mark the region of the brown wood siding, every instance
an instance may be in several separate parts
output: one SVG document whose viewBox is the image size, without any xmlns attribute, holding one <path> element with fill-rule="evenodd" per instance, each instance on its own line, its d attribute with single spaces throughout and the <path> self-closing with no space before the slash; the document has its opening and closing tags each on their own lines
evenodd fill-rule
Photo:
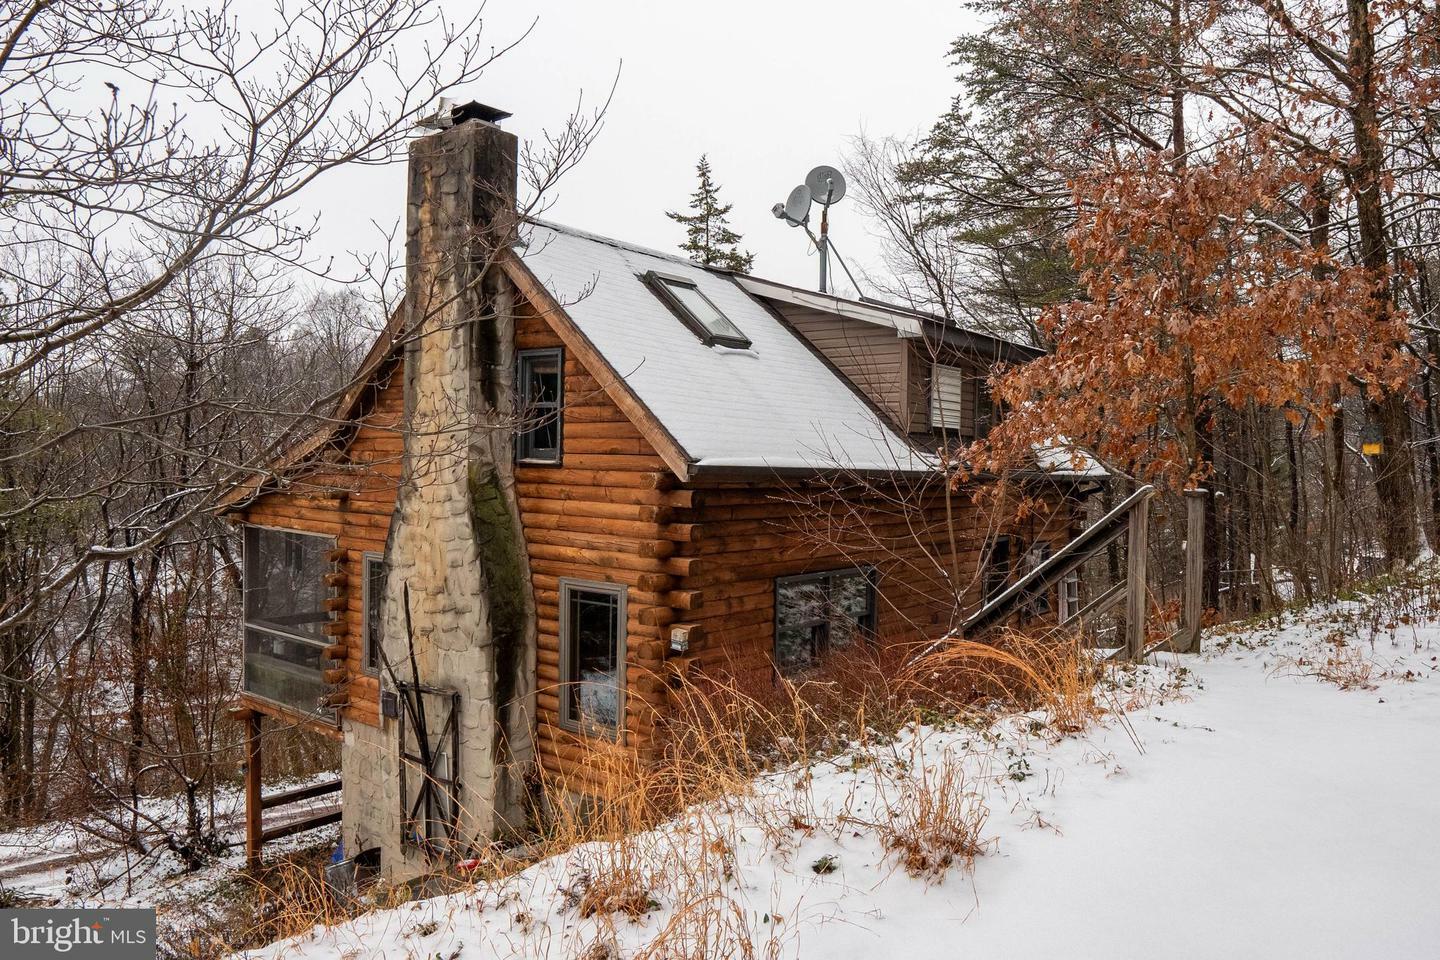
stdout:
<svg viewBox="0 0 1440 960">
<path fill-rule="evenodd" d="M 669 490 L 675 480 L 641 432 L 607 396 L 600 381 L 567 351 L 564 368 L 561 465 L 519 465 L 516 476 L 538 617 L 537 744 L 543 769 L 582 789 L 599 775 L 596 758 L 634 749 L 644 756 L 665 694 L 661 676 L 665 647 L 662 637 L 670 592 L 676 584 L 676 547 L 690 535 L 689 529 L 670 523 L 673 505 L 690 501 L 687 493 Z M 560 579 L 626 585 L 627 604 L 625 727 L 621 744 L 604 737 L 580 735 L 559 727 Z M 517 349 L 561 347 L 562 342 L 542 316 L 522 305 L 517 323 Z"/>
<path fill-rule="evenodd" d="M 832 314 L 776 302 L 775 307 L 799 333 L 803 336 L 904 432 L 929 426 L 926 419 L 912 427 L 913 403 L 907 393 L 906 358 L 908 341 L 898 336 L 895 330 L 869 323 L 844 319 Z"/>
<path fill-rule="evenodd" d="M 719 486 L 697 490 L 698 506 L 677 514 L 702 532 L 688 552 L 704 560 L 703 570 L 683 580 L 682 587 L 698 604 L 681 618 L 703 626 L 702 641 L 690 652 L 708 669 L 718 669 L 759 682 L 771 676 L 775 618 L 775 578 L 797 574 L 872 565 L 879 575 L 876 595 L 877 635 L 882 642 L 905 642 L 932 638 L 949 626 L 956 611 L 950 586 L 951 554 L 944 495 L 940 490 L 874 489 L 869 495 L 823 488 L 756 484 Z M 1051 510 L 993 532 L 970 497 L 964 491 L 951 496 L 960 581 L 965 587 L 961 609 L 973 608 L 980 600 L 979 568 L 986 543 L 994 532 L 1019 535 L 1027 544 L 1045 540 L 1057 548 L 1070 538 L 1075 517 L 1062 501 L 1052 501 Z M 896 507 L 894 494 L 902 494 L 905 506 Z"/>
<path fill-rule="evenodd" d="M 345 666 L 349 673 L 349 702 L 342 712 L 347 718 L 372 725 L 379 723 L 378 679 L 363 672 L 363 555 L 384 552 L 402 466 L 403 438 L 400 427 L 403 415 L 403 379 L 398 361 L 383 365 L 365 399 L 358 425 L 344 451 L 327 459 L 322 467 L 293 479 L 284 491 L 269 492 L 253 502 L 239 515 L 243 522 L 333 536 L 344 555 L 338 568 L 345 574 L 345 584 L 335 592 L 345 598 L 340 620 L 344 633 L 331 639 L 346 646 Z"/>
</svg>

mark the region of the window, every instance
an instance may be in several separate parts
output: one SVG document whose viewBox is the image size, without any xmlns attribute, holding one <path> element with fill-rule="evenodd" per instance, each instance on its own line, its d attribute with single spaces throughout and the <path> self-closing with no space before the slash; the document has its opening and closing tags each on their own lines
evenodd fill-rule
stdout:
<svg viewBox="0 0 1440 960">
<path fill-rule="evenodd" d="M 366 553 L 363 559 L 364 582 L 363 587 L 363 665 L 367 671 L 378 672 L 381 666 L 380 652 L 383 623 L 383 601 L 386 583 L 386 574 L 383 555 Z"/>
<path fill-rule="evenodd" d="M 851 569 L 776 579 L 775 663 L 782 673 L 812 665 L 829 650 L 847 647 L 873 632 L 875 627 L 874 571 Z"/>
<path fill-rule="evenodd" d="M 322 677 L 324 650 L 330 641 L 323 630 L 331 618 L 324 606 L 329 592 L 323 578 L 333 567 L 327 556 L 334 545 L 332 538 L 249 526 L 244 533 L 244 583 L 245 645 L 243 687 L 247 692 L 306 713 L 330 717 L 333 713 L 319 705 L 327 689 Z"/>
<path fill-rule="evenodd" d="M 562 424 L 563 352 L 559 349 L 519 351 L 517 359 L 517 413 L 521 419 L 517 434 L 517 460 L 530 463 L 561 463 Z"/>
<path fill-rule="evenodd" d="M 1080 574 L 1078 570 L 1073 570 L 1065 575 L 1060 582 L 1058 591 L 1059 609 L 1059 622 L 1063 624 L 1077 616 L 1081 610 L 1080 597 Z"/>
<path fill-rule="evenodd" d="M 988 602 L 1001 593 L 1009 584 L 1014 562 L 1015 544 L 1010 536 L 999 536 L 993 542 L 985 562 L 982 585 L 983 589 L 983 602 Z"/>
<path fill-rule="evenodd" d="M 964 417 L 964 403 L 966 374 L 961 368 L 937 363 L 933 365 L 930 394 L 930 421 L 932 428 L 944 430 L 965 431 L 967 427 Z"/>
<path fill-rule="evenodd" d="M 1018 573 L 1023 578 L 1049 559 L 1053 549 L 1048 542 L 1041 541 L 1030 546 L 1023 556 Z M 1027 590 L 1026 612 L 1031 616 L 1040 616 L 1050 612 L 1051 606 L 1048 591 L 1036 593 Z"/>
<path fill-rule="evenodd" d="M 977 378 L 977 400 L 975 424 L 975 435 L 977 439 L 985 437 L 997 421 L 998 410 L 991 393 L 990 387 L 984 378 Z"/>
<path fill-rule="evenodd" d="M 580 732 L 617 736 L 623 722 L 623 706 L 626 608 L 624 585 L 596 584 L 561 580 L 561 675 L 560 720 L 563 727 Z"/>
<path fill-rule="evenodd" d="M 718 345 L 743 349 L 751 346 L 751 342 L 696 285 L 692 280 L 651 271 L 641 277 L 683 323 L 708 346 Z"/>
</svg>

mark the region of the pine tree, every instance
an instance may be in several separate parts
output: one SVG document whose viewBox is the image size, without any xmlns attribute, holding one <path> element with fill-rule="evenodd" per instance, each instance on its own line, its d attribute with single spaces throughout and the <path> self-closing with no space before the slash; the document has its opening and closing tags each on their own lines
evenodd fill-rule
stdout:
<svg viewBox="0 0 1440 960">
<path fill-rule="evenodd" d="M 692 194 L 689 206 L 692 213 L 686 214 L 668 210 L 666 216 L 686 226 L 687 240 L 678 246 L 694 261 L 705 266 L 717 266 L 741 272 L 749 272 L 753 266 L 754 255 L 738 248 L 743 237 L 728 227 L 727 216 L 732 208 L 732 204 L 722 204 L 718 198 L 719 186 L 714 182 L 708 156 L 702 155 L 696 167 L 699 183 L 698 189 Z"/>
</svg>

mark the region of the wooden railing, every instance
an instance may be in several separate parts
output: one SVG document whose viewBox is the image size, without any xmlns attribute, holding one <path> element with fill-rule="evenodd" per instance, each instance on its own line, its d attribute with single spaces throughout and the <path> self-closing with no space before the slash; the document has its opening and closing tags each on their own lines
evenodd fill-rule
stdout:
<svg viewBox="0 0 1440 960">
<path fill-rule="evenodd" d="M 1145 484 L 1037 566 L 992 598 L 962 623 L 955 633 L 926 647 L 918 656 L 923 657 L 941 648 L 954 636 L 971 636 L 1003 622 L 1018 613 L 1120 537 L 1128 536 L 1126 579 L 1110 588 L 1067 621 L 1096 616 L 1116 605 L 1122 597 L 1127 601 L 1125 653 L 1133 657 L 1143 655 L 1145 637 L 1148 522 L 1149 502 L 1156 492 L 1153 486 Z"/>
<path fill-rule="evenodd" d="M 245 773 L 245 839 L 247 867 L 253 870 L 260 866 L 262 846 L 267 842 L 341 821 L 341 809 L 337 806 L 314 811 L 304 815 L 284 820 L 267 828 L 264 824 L 264 811 L 301 802 L 342 790 L 342 781 L 338 778 L 274 793 L 267 796 L 261 793 L 262 756 L 261 741 L 263 714 L 252 708 L 242 706 L 231 710 L 231 716 L 244 724 L 246 764 Z"/>
</svg>

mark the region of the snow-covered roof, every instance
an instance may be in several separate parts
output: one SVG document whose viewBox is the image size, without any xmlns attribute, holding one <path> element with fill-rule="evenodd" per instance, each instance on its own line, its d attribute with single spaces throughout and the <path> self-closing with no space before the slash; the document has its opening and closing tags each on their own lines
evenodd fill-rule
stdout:
<svg viewBox="0 0 1440 960">
<path fill-rule="evenodd" d="M 762 298 L 823 311 L 851 320 L 891 328 L 901 337 L 921 337 L 928 331 L 934 334 L 954 333 L 973 338 L 975 342 L 988 343 L 994 348 L 1017 348 L 1031 355 L 1038 352 L 1031 336 L 1021 328 L 1003 329 L 995 325 L 958 317 L 947 318 L 937 313 L 866 297 L 855 299 L 832 293 L 823 293 L 753 276 L 738 276 L 737 281 L 748 291 Z"/>
<path fill-rule="evenodd" d="M 1032 448 L 1037 467 L 1044 473 L 1058 477 L 1081 477 L 1104 478 L 1110 475 L 1108 470 L 1089 452 L 1075 445 L 1065 438 L 1058 438 L 1053 442 L 1046 444 L 1036 444 Z"/>
<path fill-rule="evenodd" d="M 537 220 L 527 227 L 519 258 L 639 400 L 672 435 L 698 469 L 740 468 L 877 470 L 928 469 L 931 464 L 881 418 L 865 399 L 759 300 L 747 293 L 732 274 L 703 268 L 692 261 Z M 707 345 L 685 325 L 641 278 L 652 270 L 690 280 L 752 343 L 747 350 Z"/>
</svg>

